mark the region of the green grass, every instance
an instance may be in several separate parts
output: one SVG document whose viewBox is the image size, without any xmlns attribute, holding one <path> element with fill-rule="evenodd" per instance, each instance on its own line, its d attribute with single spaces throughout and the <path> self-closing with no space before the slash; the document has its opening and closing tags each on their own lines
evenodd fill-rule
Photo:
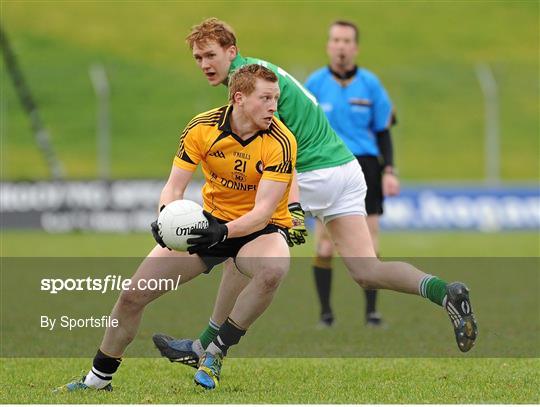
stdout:
<svg viewBox="0 0 540 407">
<path fill-rule="evenodd" d="M 381 233 L 381 255 L 388 257 L 516 257 L 540 256 L 540 236 L 534 232 L 485 233 L 469 232 L 431 232 L 425 233 L 417 232 L 409 233 L 403 232 Z M 0 237 L 0 256 L 13 256 L 56 257 L 69 256 L 92 257 L 97 255 L 104 256 L 139 257 L 144 255 L 153 247 L 154 241 L 149 234 L 131 234 L 127 235 L 117 234 L 81 233 L 63 234 L 48 234 L 44 232 L 10 231 L 3 231 Z M 306 245 L 293 248 L 293 255 L 300 257 L 310 257 L 313 253 L 313 245 L 311 234 Z"/>
<path fill-rule="evenodd" d="M 388 292 L 381 293 L 379 306 L 390 326 L 386 331 L 365 330 L 359 314 L 363 306 L 363 297 L 337 261 L 334 277 L 334 305 L 338 321 L 333 330 L 316 330 L 317 308 L 310 269 L 312 242 L 296 249 L 292 268 L 271 306 L 225 362 L 222 385 L 216 392 L 204 392 L 194 387 L 192 380 L 193 370 L 157 358 L 150 340 L 151 334 L 158 331 L 189 337 L 195 336 L 204 325 L 211 311 L 213 294 L 219 281 L 219 269 L 160 299 L 147 308 L 140 332 L 126 353 L 125 360 L 115 379 L 114 393 L 51 394 L 52 389 L 89 368 L 93 354 L 102 334 L 100 329 L 51 334 L 37 327 L 37 314 L 82 316 L 108 314 L 117 294 L 91 296 L 79 293 L 52 295 L 39 292 L 37 279 L 67 273 L 72 276 L 116 273 L 129 277 L 139 260 L 128 257 L 121 259 L 106 256 L 140 256 L 153 244 L 147 235 L 107 235 L 85 234 L 54 235 L 32 232 L 2 233 L 2 365 L 0 402 L 33 403 L 488 403 L 538 403 L 539 374 L 538 259 L 526 259 L 538 255 L 538 235 L 533 233 L 480 234 L 476 233 L 383 233 L 381 245 L 387 256 L 406 257 L 422 269 L 449 279 L 462 279 L 470 286 L 481 335 L 477 346 L 467 355 L 460 354 L 455 345 L 447 318 L 442 311 L 419 298 Z M 63 256 L 67 254 L 94 257 L 83 259 L 33 258 L 25 257 L 10 259 L 5 256 Z M 29 348 L 34 358 L 5 356 L 29 356 Z M 14 270 L 13 264 L 23 266 Z"/>
<path fill-rule="evenodd" d="M 77 404 L 82 403 L 172 403 L 176 404 L 248 403 L 378 403 L 395 404 L 410 403 L 462 404 L 469 403 L 536 403 L 540 401 L 538 394 L 540 359 L 472 359 L 468 360 L 440 359 L 229 359 L 224 366 L 222 383 L 216 391 L 208 392 L 195 387 L 192 382 L 193 369 L 157 359 L 126 359 L 117 375 L 116 386 L 112 393 L 91 392 L 72 394 L 53 394 L 51 390 L 61 379 L 68 380 L 70 372 L 88 370 L 88 360 L 74 359 L 51 359 L 40 361 L 29 359 L 3 360 L 2 368 L 3 383 L 0 402 Z"/>
<path fill-rule="evenodd" d="M 365 2 L 269 3 L 261 23 L 252 23 L 261 19 L 260 7 L 243 2 L 175 2 L 29 2 L 3 1 L 2 20 L 59 154 L 71 179 L 96 177 L 95 100 L 88 75 L 88 67 L 97 61 L 104 64 L 111 79 L 112 143 L 112 177 L 163 177 L 167 175 L 176 146 L 178 133 L 193 115 L 225 102 L 224 87 L 210 89 L 197 69 L 183 41 L 190 26 L 213 14 L 235 26 L 242 53 L 272 60 L 300 79 L 327 62 L 324 50 L 326 28 L 332 20 L 346 16 L 360 24 L 362 35 L 360 64 L 375 71 L 386 85 L 396 105 L 400 124 L 395 131 L 396 155 L 403 179 L 410 180 L 456 179 L 478 180 L 483 178 L 483 101 L 473 67 L 478 62 L 489 62 L 498 81 L 501 106 L 502 177 L 506 180 L 538 179 L 539 122 L 538 73 L 539 68 L 538 3 L 533 1 L 505 2 Z M 47 172 L 5 69 L 0 74 L 2 88 L 1 179 L 46 178 Z"/>
</svg>

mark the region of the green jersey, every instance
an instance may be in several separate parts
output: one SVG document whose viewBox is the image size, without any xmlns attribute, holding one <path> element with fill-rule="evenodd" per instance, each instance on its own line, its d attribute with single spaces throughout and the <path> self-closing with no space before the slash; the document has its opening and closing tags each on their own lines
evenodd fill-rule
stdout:
<svg viewBox="0 0 540 407">
<path fill-rule="evenodd" d="M 231 63 L 230 73 L 242 66 L 250 64 L 258 64 L 266 67 L 271 70 L 277 75 L 279 80 L 280 94 L 278 105 L 278 116 L 294 135 L 297 141 L 297 161 L 296 168 L 298 172 L 303 172 L 338 166 L 349 162 L 355 159 L 351 152 L 337 135 L 331 127 L 323 111 L 317 102 L 316 98 L 312 95 L 293 77 L 281 68 L 273 64 L 256 58 L 242 57 L 239 53 Z"/>
</svg>

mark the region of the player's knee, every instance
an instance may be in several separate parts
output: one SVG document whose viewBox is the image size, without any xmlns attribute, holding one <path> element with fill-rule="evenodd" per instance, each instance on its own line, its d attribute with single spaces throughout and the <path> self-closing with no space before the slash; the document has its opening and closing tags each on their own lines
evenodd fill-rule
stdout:
<svg viewBox="0 0 540 407">
<path fill-rule="evenodd" d="M 363 288 L 365 289 L 368 288 L 369 283 L 364 274 L 360 272 L 352 272 L 351 275 L 355 282 Z"/>
<path fill-rule="evenodd" d="M 267 266 L 260 270 L 259 276 L 259 280 L 261 284 L 261 287 L 264 292 L 272 292 L 276 290 L 279 286 L 281 282 L 287 274 L 287 268 L 283 267 L 277 265 L 275 266 Z"/>
<path fill-rule="evenodd" d="M 147 302 L 143 293 L 139 291 L 133 290 L 123 290 L 120 296 L 118 301 L 118 305 L 123 309 L 129 311 L 137 311 L 144 307 Z"/>
<path fill-rule="evenodd" d="M 381 262 L 374 258 L 369 259 L 356 259 L 356 261 L 350 269 L 350 273 L 352 277 L 358 285 L 365 289 L 370 289 L 379 288 L 377 282 L 377 270 Z"/>
<path fill-rule="evenodd" d="M 317 247 L 317 257 L 319 257 L 325 259 L 330 259 L 327 261 L 331 261 L 333 255 L 334 247 L 332 241 L 328 239 L 322 239 L 318 242 Z"/>
<path fill-rule="evenodd" d="M 354 278 L 358 285 L 364 289 L 374 289 L 378 287 L 373 283 L 373 282 L 368 279 L 363 278 L 359 277 L 356 277 Z"/>
</svg>

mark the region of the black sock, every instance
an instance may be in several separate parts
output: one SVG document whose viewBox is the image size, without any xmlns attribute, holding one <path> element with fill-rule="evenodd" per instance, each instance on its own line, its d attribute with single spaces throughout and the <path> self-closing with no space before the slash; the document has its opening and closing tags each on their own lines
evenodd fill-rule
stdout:
<svg viewBox="0 0 540 407">
<path fill-rule="evenodd" d="M 366 299 L 366 315 L 376 312 L 376 306 L 377 290 L 371 289 L 364 289 L 364 291 Z"/>
<path fill-rule="evenodd" d="M 122 358 L 114 358 L 107 355 L 98 349 L 93 361 L 93 367 L 92 372 L 98 377 L 103 380 L 111 380 L 113 375 L 117 370 L 120 365 Z"/>
<path fill-rule="evenodd" d="M 229 347 L 236 344 L 240 341 L 241 337 L 245 335 L 246 330 L 239 328 L 229 317 L 225 322 L 220 328 L 217 336 L 212 343 L 219 348 L 224 356 L 226 356 Z"/>
<path fill-rule="evenodd" d="M 332 312 L 330 304 L 330 298 L 332 275 L 332 268 L 325 268 L 314 266 L 313 269 L 316 286 L 321 308 L 321 314 L 331 314 Z"/>
<path fill-rule="evenodd" d="M 364 289 L 365 296 L 366 300 L 366 316 L 372 313 L 376 313 L 376 308 L 377 290 L 371 289 Z M 376 255 L 378 259 L 381 259 L 379 251 L 378 253 L 377 251 Z"/>
</svg>

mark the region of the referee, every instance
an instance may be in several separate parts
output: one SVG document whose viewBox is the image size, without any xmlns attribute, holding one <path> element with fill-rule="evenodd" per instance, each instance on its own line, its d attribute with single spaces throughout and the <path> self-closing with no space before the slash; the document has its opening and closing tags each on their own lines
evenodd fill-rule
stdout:
<svg viewBox="0 0 540 407">
<path fill-rule="evenodd" d="M 390 129 L 396 122 L 393 106 L 386 91 L 375 74 L 368 70 L 357 66 L 356 61 L 358 53 L 359 31 L 356 25 L 351 22 L 339 20 L 332 23 L 330 27 L 327 48 L 330 64 L 312 73 L 306 83 L 306 87 L 317 99 L 327 116 L 331 125 L 357 158 L 362 168 L 368 188 L 365 202 L 368 226 L 375 251 L 379 253 L 378 241 L 379 225 L 379 217 L 383 212 L 383 200 L 385 196 L 393 196 L 399 194 L 399 182 L 394 165 Z M 322 223 L 317 220 L 316 240 L 317 254 L 313 268 L 316 285 L 321 307 L 320 327 L 330 327 L 335 320 L 330 303 L 330 295 L 332 275 L 332 260 L 334 247 Z M 368 326 L 383 326 L 382 318 L 376 309 L 377 290 L 365 289 L 366 303 L 365 321 Z"/>
</svg>

